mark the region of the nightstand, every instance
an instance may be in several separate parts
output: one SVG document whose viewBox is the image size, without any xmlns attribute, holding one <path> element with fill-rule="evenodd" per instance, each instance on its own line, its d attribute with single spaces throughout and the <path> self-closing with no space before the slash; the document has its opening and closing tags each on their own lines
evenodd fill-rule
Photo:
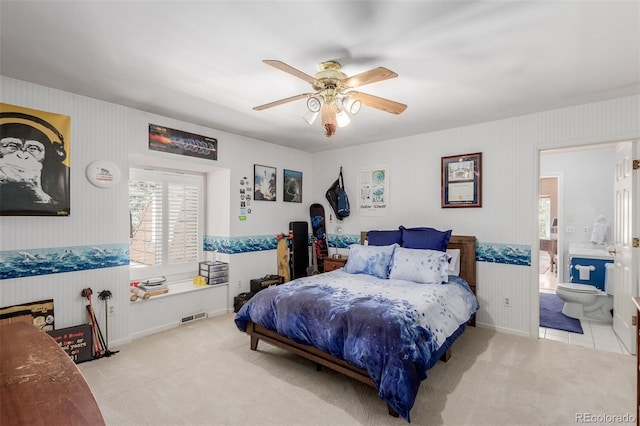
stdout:
<svg viewBox="0 0 640 426">
<path fill-rule="evenodd" d="M 342 256 L 344 257 L 338 258 L 328 257 L 324 259 L 324 272 L 329 272 L 344 267 L 346 263 L 348 258 L 347 256 Z"/>
</svg>

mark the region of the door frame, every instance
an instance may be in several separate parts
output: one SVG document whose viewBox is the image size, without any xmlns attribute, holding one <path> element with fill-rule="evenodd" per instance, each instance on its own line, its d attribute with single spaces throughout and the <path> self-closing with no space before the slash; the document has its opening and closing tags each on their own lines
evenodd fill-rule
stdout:
<svg viewBox="0 0 640 426">
<path fill-rule="evenodd" d="M 531 233 L 531 241 L 536 243 L 531 245 L 530 290 L 530 330 L 529 334 L 532 339 L 540 339 L 539 324 L 540 326 L 539 309 L 540 304 L 539 289 L 539 258 L 538 227 L 539 227 L 537 215 L 541 173 L 540 172 L 540 155 L 542 151 L 557 150 L 573 151 L 597 145 L 614 145 L 621 142 L 630 141 L 638 141 L 638 135 L 623 137 L 608 140 L 596 139 L 589 139 L 581 141 L 571 140 L 563 141 L 550 145 L 535 145 L 533 148 L 533 188 L 532 201 L 535 211 Z M 559 194 L 558 217 L 562 217 L 564 209 L 561 192 L 564 193 L 564 189 L 559 183 Z M 636 204 L 640 204 L 640 188 L 636 187 L 632 196 Z M 636 292 L 640 295 L 640 288 L 636 288 Z M 561 231 L 559 226 L 558 237 L 560 238 Z M 557 244 L 560 247 L 560 239 Z M 560 273 L 558 277 L 560 283 Z M 560 265 L 560 257 L 558 260 Z M 558 250 L 560 254 L 560 248 Z"/>
</svg>

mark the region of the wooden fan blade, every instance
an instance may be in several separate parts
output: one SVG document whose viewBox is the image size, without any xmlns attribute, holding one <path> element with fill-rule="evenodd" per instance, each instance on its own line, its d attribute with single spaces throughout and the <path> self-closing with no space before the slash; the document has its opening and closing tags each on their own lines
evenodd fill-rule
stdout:
<svg viewBox="0 0 640 426">
<path fill-rule="evenodd" d="M 287 64 L 283 62 L 276 60 L 263 60 L 263 62 L 276 68 L 282 71 L 286 72 L 307 82 L 313 85 L 320 85 L 320 82 L 315 78 Z"/>
<path fill-rule="evenodd" d="M 253 109 L 256 110 L 262 110 L 266 109 L 280 105 L 297 100 L 310 97 L 313 94 L 307 93 L 303 94 L 301 94 L 294 96 L 282 99 L 262 105 L 254 107 Z"/>
<path fill-rule="evenodd" d="M 407 107 L 407 105 L 397 102 L 371 95 L 359 92 L 350 92 L 354 98 L 360 101 L 364 104 L 371 107 L 395 114 L 399 114 L 403 112 Z"/>
<path fill-rule="evenodd" d="M 392 78 L 398 77 L 398 74 L 386 68 L 382 67 L 376 68 L 341 80 L 342 85 L 347 86 L 345 87 L 353 88 Z"/>
</svg>

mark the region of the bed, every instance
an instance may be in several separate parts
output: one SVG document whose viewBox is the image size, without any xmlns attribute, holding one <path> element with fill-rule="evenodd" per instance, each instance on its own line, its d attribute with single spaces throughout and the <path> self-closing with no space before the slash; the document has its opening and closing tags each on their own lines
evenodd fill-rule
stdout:
<svg viewBox="0 0 640 426">
<path fill-rule="evenodd" d="M 427 370 L 440 360 L 447 361 L 451 355 L 451 345 L 464 332 L 466 325 L 474 325 L 475 313 L 479 307 L 476 297 L 475 237 L 450 235 L 445 245 L 448 252 L 458 252 L 459 272 L 453 275 L 449 264 L 445 283 L 428 282 L 446 273 L 439 267 L 430 269 L 425 282 L 414 282 L 401 274 L 409 270 L 403 267 L 403 255 L 427 257 L 429 262 L 447 252 L 406 248 L 399 244 L 379 246 L 364 245 L 368 233 L 362 232 L 361 245 L 352 245 L 345 268 L 308 277 L 299 278 L 283 285 L 270 287 L 258 293 L 244 305 L 235 318 L 235 323 L 240 330 L 250 335 L 250 350 L 256 350 L 260 340 L 292 352 L 314 362 L 319 370 L 324 366 L 376 388 L 380 398 L 386 402 L 389 414 L 410 421 L 409 413 L 414 404 L 420 382 L 427 378 Z M 365 268 L 374 268 L 378 272 L 356 271 L 363 252 L 369 263 Z M 381 265 L 388 261 L 387 277 L 378 274 Z M 367 258 L 372 253 L 379 257 Z"/>
</svg>

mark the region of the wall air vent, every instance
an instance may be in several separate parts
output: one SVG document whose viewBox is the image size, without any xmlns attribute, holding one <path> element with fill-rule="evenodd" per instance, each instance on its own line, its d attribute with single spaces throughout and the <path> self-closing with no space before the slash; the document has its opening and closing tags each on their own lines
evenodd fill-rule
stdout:
<svg viewBox="0 0 640 426">
<path fill-rule="evenodd" d="M 182 324 L 186 323 L 205 318 L 207 317 L 207 313 L 205 312 L 199 312 L 182 318 L 181 320 L 181 324 Z"/>
</svg>

